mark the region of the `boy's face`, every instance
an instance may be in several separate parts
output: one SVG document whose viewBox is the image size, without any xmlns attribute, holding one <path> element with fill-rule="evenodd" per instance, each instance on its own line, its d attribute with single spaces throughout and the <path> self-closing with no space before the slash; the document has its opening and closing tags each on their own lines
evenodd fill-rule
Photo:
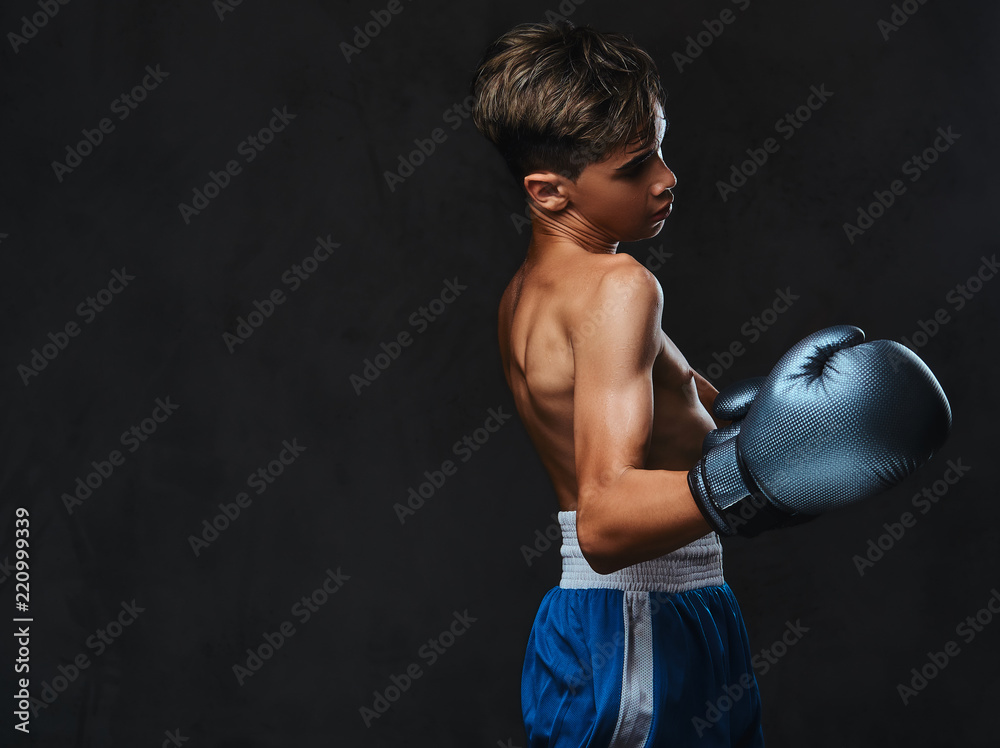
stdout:
<svg viewBox="0 0 1000 748">
<path fill-rule="evenodd" d="M 655 142 L 642 144 L 634 142 L 613 152 L 603 160 L 585 167 L 575 182 L 566 185 L 569 199 L 568 209 L 610 241 L 636 241 L 656 236 L 670 212 L 673 196 L 670 191 L 677 183 L 676 177 L 663 161 L 660 146 L 665 135 L 666 124 L 661 107 L 657 104 Z"/>
</svg>

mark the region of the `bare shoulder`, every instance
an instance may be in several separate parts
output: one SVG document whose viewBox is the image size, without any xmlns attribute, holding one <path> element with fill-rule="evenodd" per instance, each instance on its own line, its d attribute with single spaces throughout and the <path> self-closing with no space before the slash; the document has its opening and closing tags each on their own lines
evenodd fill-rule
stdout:
<svg viewBox="0 0 1000 748">
<path fill-rule="evenodd" d="M 639 308 L 646 308 L 650 305 L 662 306 L 662 289 L 656 276 L 629 254 L 616 254 L 602 269 L 598 282 L 595 286 L 595 293 L 600 301 L 610 301 L 625 300 Z"/>
<path fill-rule="evenodd" d="M 603 261 L 598 263 L 591 278 L 589 292 L 580 298 L 584 317 L 592 319 L 597 315 L 600 319 L 624 315 L 645 326 L 655 318 L 657 328 L 663 304 L 662 289 L 657 278 L 632 256 L 624 254 L 596 258 Z"/>
<path fill-rule="evenodd" d="M 652 364 L 653 358 L 662 346 L 662 331 L 660 327 L 663 305 L 662 290 L 656 277 L 630 255 L 595 256 L 585 289 L 576 297 L 570 335 L 578 363 L 586 365 L 594 357 L 607 361 L 618 355 L 624 355 L 629 361 L 636 360 L 644 367 Z"/>
</svg>

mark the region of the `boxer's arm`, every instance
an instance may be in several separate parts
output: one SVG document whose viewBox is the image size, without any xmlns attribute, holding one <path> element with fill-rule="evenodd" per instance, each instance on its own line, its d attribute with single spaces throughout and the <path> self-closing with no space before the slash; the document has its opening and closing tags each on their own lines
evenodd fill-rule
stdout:
<svg viewBox="0 0 1000 748">
<path fill-rule="evenodd" d="M 712 531 L 690 494 L 686 471 L 649 470 L 643 469 L 652 433 L 653 411 L 652 366 L 662 344 L 660 329 L 662 294 L 655 277 L 638 264 L 615 269 L 600 282 L 593 308 L 602 310 L 599 323 L 572 337 L 575 368 L 574 401 L 574 442 L 578 485 L 577 530 L 582 552 L 594 570 L 604 574 L 669 553 Z"/>
</svg>

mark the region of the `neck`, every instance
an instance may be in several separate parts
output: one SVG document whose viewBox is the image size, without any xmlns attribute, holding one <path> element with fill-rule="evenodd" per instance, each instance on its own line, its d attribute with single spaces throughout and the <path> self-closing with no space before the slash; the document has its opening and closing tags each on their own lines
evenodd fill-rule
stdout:
<svg viewBox="0 0 1000 748">
<path fill-rule="evenodd" d="M 531 203 L 530 208 L 532 220 L 532 236 L 528 252 L 529 257 L 534 256 L 539 257 L 558 251 L 573 250 L 578 251 L 582 250 L 597 254 L 615 254 L 619 243 L 583 219 L 572 210 L 568 208 L 557 214 L 552 213 Z"/>
</svg>

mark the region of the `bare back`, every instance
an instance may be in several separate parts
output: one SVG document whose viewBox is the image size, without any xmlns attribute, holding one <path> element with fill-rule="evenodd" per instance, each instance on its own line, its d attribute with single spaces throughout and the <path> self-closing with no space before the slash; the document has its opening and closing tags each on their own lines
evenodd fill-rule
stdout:
<svg viewBox="0 0 1000 748">
<path fill-rule="evenodd" d="M 598 287 L 608 272 L 629 266 L 642 267 L 628 254 L 600 254 L 581 251 L 570 255 L 525 261 L 506 289 L 500 302 L 498 332 L 504 373 L 514 397 L 516 408 L 553 482 L 561 511 L 576 510 L 578 497 L 576 453 L 574 447 L 574 383 L 576 377 L 573 340 L 579 341 L 598 329 L 606 315 L 598 298 Z M 652 423 L 644 469 L 689 470 L 700 456 L 704 435 L 716 425 L 702 401 L 707 397 L 714 398 L 715 389 L 693 371 L 684 356 L 661 329 L 650 373 L 652 384 Z M 629 304 L 627 297 L 618 303 Z"/>
</svg>

